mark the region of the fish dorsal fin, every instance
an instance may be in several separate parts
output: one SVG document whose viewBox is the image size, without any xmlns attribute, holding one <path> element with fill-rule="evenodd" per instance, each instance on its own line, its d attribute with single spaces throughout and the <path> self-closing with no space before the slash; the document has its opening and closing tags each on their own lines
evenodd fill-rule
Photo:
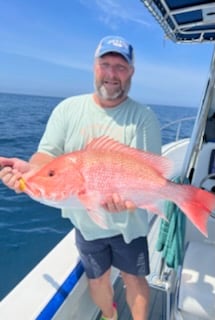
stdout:
<svg viewBox="0 0 215 320">
<path fill-rule="evenodd" d="M 171 161 L 167 158 L 147 151 L 145 151 L 128 146 L 117 141 L 109 137 L 105 136 L 101 136 L 101 137 L 93 139 L 90 143 L 88 143 L 85 149 L 87 151 L 94 150 L 106 152 L 108 151 L 124 153 L 126 155 L 130 155 L 140 160 L 154 168 L 156 171 L 161 173 L 162 175 L 167 176 L 169 175 L 172 169 L 173 165 Z"/>
<path fill-rule="evenodd" d="M 102 136 L 92 140 L 90 143 L 88 143 L 85 150 L 91 150 L 108 151 L 121 152 L 126 151 L 127 154 L 129 147 L 113 139 L 106 136 Z"/>
</svg>

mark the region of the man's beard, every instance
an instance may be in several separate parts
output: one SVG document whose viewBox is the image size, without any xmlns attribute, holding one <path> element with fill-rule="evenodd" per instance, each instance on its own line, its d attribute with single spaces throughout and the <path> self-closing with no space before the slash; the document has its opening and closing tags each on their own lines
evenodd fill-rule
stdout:
<svg viewBox="0 0 215 320">
<path fill-rule="evenodd" d="M 129 79 L 125 84 L 124 88 L 123 88 L 120 86 L 117 88 L 115 92 L 109 93 L 104 84 L 100 82 L 98 83 L 95 79 L 94 84 L 95 90 L 99 97 L 105 100 L 114 100 L 123 98 L 127 96 L 130 89 L 131 83 L 131 79 Z"/>
</svg>

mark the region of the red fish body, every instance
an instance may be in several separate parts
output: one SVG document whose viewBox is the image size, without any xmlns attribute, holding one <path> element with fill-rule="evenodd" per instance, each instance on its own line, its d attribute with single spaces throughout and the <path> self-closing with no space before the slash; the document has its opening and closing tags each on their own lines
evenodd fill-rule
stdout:
<svg viewBox="0 0 215 320">
<path fill-rule="evenodd" d="M 58 207 L 85 207 L 93 220 L 101 226 L 105 228 L 105 221 L 103 221 L 101 203 L 109 196 L 115 193 L 119 194 L 122 199 L 134 202 L 137 207 L 146 209 L 150 211 L 165 217 L 160 206 L 161 201 L 168 200 L 176 203 L 201 232 L 206 235 L 207 220 L 211 212 L 215 207 L 215 197 L 213 194 L 189 185 L 180 185 L 172 182 L 166 178 L 171 168 L 169 160 L 164 157 L 132 148 L 119 143 L 107 137 L 101 137 L 94 140 L 90 143 L 82 150 L 69 153 L 56 158 L 27 180 L 25 184 L 25 192 L 35 199 L 41 202 Z"/>
</svg>

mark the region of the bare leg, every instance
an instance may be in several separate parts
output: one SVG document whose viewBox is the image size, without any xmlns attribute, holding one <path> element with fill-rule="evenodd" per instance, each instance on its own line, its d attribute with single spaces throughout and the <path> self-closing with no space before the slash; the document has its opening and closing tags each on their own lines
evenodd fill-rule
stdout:
<svg viewBox="0 0 215 320">
<path fill-rule="evenodd" d="M 126 286 L 126 297 L 133 319 L 134 320 L 147 320 L 148 311 L 149 299 L 149 287 L 147 282 L 145 278 L 143 277 L 139 277 L 129 274 L 122 272 L 122 276 L 125 284 Z"/>
<path fill-rule="evenodd" d="M 94 279 L 88 279 L 90 292 L 92 298 L 95 304 L 100 308 L 102 312 L 104 317 L 112 318 L 114 314 L 113 303 L 113 290 L 110 281 L 110 269 L 104 273 L 101 277 Z"/>
</svg>

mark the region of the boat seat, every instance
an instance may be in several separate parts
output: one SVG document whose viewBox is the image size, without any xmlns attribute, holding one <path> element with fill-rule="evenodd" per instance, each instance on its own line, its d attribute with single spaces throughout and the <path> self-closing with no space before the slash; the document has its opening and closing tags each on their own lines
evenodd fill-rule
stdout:
<svg viewBox="0 0 215 320">
<path fill-rule="evenodd" d="M 214 158 L 215 142 L 206 142 L 208 143 L 204 143 L 198 157 L 196 168 L 194 172 L 192 180 L 192 184 L 198 187 L 199 187 L 201 182 L 208 174 L 213 173 L 214 173 L 215 167 Z M 202 187 L 209 191 L 213 191 L 215 187 L 215 179 L 209 179 L 209 178 L 202 184 L 201 188 Z"/>
<path fill-rule="evenodd" d="M 215 320 L 215 245 L 208 242 L 200 242 L 194 241 L 189 243 L 186 250 L 179 284 L 178 307 L 182 319 L 200 319 Z"/>
<path fill-rule="evenodd" d="M 215 142 L 215 112 L 211 117 L 207 119 L 206 124 L 205 133 L 204 138 L 206 142 Z"/>
</svg>

